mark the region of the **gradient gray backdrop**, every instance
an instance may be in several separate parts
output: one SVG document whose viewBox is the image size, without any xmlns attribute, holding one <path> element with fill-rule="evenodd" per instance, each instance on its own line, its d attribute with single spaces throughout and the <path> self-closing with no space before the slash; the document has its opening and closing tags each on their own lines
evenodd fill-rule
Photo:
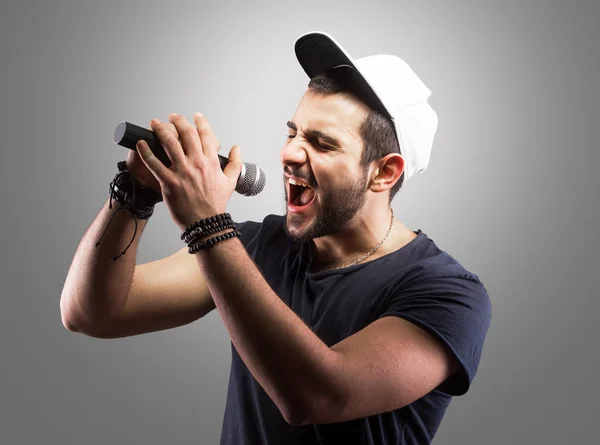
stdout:
<svg viewBox="0 0 600 445">
<path fill-rule="evenodd" d="M 403 57 L 433 91 L 430 101 L 440 118 L 428 171 L 409 180 L 392 202 L 398 217 L 414 231 L 419 228 L 481 278 L 492 298 L 493 316 L 478 373 L 469 393 L 452 401 L 434 444 L 532 444 L 597 443 L 598 355 L 597 337 L 599 266 L 598 206 L 599 178 L 599 76 L 600 8 L 598 1 L 370 1 L 220 2 L 148 1 L 39 1 L 4 2 L 0 13 L 1 86 L 2 306 L 0 313 L 0 444 L 215 444 L 219 441 L 230 363 L 229 336 L 217 312 L 179 329 L 114 340 L 98 340 L 69 332 L 61 325 L 59 298 L 76 246 L 108 196 L 108 186 L 127 150 L 112 143 L 113 130 L 121 119 L 146 126 L 151 118 L 178 112 L 191 119 L 193 111 L 204 112 L 227 153 L 235 143 L 241 146 L 243 160 L 258 163 L 269 175 L 266 190 L 254 199 L 233 195 L 228 209 L 237 220 L 261 220 L 266 214 L 285 212 L 279 153 L 287 134 L 286 121 L 291 117 L 308 82 L 292 51 L 297 36 L 318 29 L 332 34 L 355 57 L 387 52 Z M 184 246 L 164 204 L 159 204 L 145 231 L 138 252 L 138 263 L 160 259 Z"/>
</svg>

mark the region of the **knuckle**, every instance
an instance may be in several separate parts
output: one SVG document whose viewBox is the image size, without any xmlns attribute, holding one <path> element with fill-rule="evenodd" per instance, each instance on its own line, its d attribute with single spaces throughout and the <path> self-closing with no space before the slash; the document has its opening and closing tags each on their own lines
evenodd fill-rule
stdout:
<svg viewBox="0 0 600 445">
<path fill-rule="evenodd" d="M 176 178 L 178 178 L 174 175 L 164 175 L 166 176 L 161 179 L 161 186 L 162 186 L 167 190 L 171 191 L 175 188 L 176 184 Z"/>
<path fill-rule="evenodd" d="M 188 136 L 192 136 L 197 134 L 197 132 L 193 127 L 189 126 L 187 126 L 181 130 L 181 133 L 186 135 Z"/>
<path fill-rule="evenodd" d="M 205 167 L 205 161 L 204 157 L 200 156 L 194 156 L 194 157 L 190 159 L 191 166 L 196 170 L 203 170 Z"/>
<path fill-rule="evenodd" d="M 199 172 L 202 172 L 202 168 L 196 167 L 194 165 L 190 165 L 188 169 L 185 172 L 183 177 L 185 182 L 183 183 L 188 185 L 192 185 L 195 189 L 199 181 Z"/>
<path fill-rule="evenodd" d="M 171 144 L 173 144 L 177 142 L 177 139 L 173 133 L 169 131 L 168 131 L 163 134 L 163 137 L 166 143 Z"/>
</svg>

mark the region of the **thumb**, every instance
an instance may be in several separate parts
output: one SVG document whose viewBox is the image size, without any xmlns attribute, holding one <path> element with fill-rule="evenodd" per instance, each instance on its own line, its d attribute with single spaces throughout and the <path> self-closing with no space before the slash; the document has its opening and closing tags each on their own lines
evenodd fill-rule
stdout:
<svg viewBox="0 0 600 445">
<path fill-rule="evenodd" d="M 240 152 L 240 148 L 238 145 L 234 145 L 230 151 L 228 159 L 228 163 L 223 170 L 224 174 L 236 182 L 241 172 L 242 166 L 242 161 Z"/>
</svg>

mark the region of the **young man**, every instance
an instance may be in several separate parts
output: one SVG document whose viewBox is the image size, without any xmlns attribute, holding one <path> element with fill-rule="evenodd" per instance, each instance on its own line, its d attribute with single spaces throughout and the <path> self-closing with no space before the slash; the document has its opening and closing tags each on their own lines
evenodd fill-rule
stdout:
<svg viewBox="0 0 600 445">
<path fill-rule="evenodd" d="M 481 281 L 440 248 L 421 230 L 413 231 L 397 220 L 389 204 L 403 182 L 427 168 L 438 117 L 426 101 L 431 93 L 404 61 L 394 56 L 379 55 L 353 60 L 333 38 L 323 33 L 307 33 L 296 42 L 296 56 L 312 81 L 288 124 L 288 138 L 281 152 L 287 210 L 285 216 L 267 215 L 262 222 L 235 223 L 239 236 L 218 239 L 211 247 L 192 252 L 186 248 L 165 259 L 135 266 L 136 244 L 114 264 L 109 257 L 133 230 L 132 220 L 122 211 L 100 246 L 93 246 L 110 217 L 106 204 L 84 237 L 76 253 L 61 298 L 62 321 L 68 329 L 103 338 L 133 335 L 184 325 L 217 308 L 232 339 L 232 364 L 221 444 L 424 444 L 432 441 L 452 396 L 465 394 L 476 373 L 491 314 L 490 299 Z M 151 123 L 173 165 L 167 169 L 142 142 L 128 157 L 127 168 L 139 183 L 160 191 L 173 219 L 183 232 L 199 220 L 224 213 L 242 167 L 238 147 L 231 149 L 228 166 L 222 171 L 216 154 L 220 146 L 203 115 L 194 116 L 195 127 L 182 116 L 172 115 L 169 123 Z M 232 231 L 223 230 L 203 237 L 200 241 Z"/>
</svg>

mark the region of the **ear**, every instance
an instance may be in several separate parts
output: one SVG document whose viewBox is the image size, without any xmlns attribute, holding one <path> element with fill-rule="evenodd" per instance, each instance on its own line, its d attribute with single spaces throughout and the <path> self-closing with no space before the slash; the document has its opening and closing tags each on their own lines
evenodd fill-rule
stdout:
<svg viewBox="0 0 600 445">
<path fill-rule="evenodd" d="M 375 164 L 375 168 L 371 175 L 371 179 L 370 190 L 376 193 L 383 192 L 392 188 L 394 184 L 398 181 L 404 170 L 405 163 L 403 157 L 397 153 L 391 153 L 382 158 Z"/>
</svg>

